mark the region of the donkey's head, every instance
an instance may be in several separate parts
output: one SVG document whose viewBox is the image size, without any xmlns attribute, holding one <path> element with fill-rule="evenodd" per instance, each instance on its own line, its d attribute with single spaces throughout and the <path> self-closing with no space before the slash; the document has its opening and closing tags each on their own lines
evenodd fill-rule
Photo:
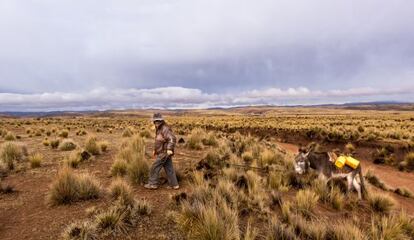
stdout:
<svg viewBox="0 0 414 240">
<path fill-rule="evenodd" d="M 310 152 L 301 151 L 301 149 L 297 155 L 296 154 L 294 166 L 295 168 L 295 172 L 298 174 L 303 174 L 307 172 L 309 168 L 309 163 L 308 156 Z"/>
</svg>

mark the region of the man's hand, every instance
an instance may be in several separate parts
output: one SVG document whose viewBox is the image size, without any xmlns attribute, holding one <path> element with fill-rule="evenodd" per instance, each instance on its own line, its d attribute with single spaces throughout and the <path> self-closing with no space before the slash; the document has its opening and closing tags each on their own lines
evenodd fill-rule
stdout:
<svg viewBox="0 0 414 240">
<path fill-rule="evenodd" d="M 171 150 L 167 150 L 167 155 L 169 156 L 173 155 L 173 151 Z"/>
</svg>

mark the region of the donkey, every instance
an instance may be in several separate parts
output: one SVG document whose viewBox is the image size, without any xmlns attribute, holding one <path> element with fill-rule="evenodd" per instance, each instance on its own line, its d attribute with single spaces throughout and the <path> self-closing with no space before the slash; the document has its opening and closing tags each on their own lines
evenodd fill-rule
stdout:
<svg viewBox="0 0 414 240">
<path fill-rule="evenodd" d="M 337 169 L 334 163 L 334 154 L 326 152 L 317 152 L 312 148 L 307 150 L 303 149 L 299 150 L 298 154 L 295 158 L 295 162 L 294 164 L 296 173 L 301 174 L 307 173 L 311 169 L 315 170 L 318 174 L 320 178 L 327 182 L 332 179 L 337 178 L 347 178 L 347 192 L 349 193 L 352 189 L 354 187 L 358 194 L 358 198 L 361 199 L 365 196 L 366 190 L 362 173 L 361 165 L 360 163 L 356 169 L 354 169 L 346 165 L 341 169 Z M 357 176 L 360 178 L 360 184 L 357 180 Z"/>
</svg>

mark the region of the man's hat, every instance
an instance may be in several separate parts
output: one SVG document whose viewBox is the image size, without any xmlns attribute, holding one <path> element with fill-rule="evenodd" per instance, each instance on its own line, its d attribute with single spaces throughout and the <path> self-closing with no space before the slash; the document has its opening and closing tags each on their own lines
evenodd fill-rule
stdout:
<svg viewBox="0 0 414 240">
<path fill-rule="evenodd" d="M 154 113 L 152 120 L 155 122 L 156 121 L 164 121 L 163 117 L 162 117 L 161 113 Z"/>
</svg>

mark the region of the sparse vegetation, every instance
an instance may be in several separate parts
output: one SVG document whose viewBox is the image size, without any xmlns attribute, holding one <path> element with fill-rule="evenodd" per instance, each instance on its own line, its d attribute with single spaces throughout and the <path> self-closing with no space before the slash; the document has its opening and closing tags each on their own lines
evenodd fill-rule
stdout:
<svg viewBox="0 0 414 240">
<path fill-rule="evenodd" d="M 147 118 L 134 116 L 134 110 L 125 114 L 101 112 L 98 116 L 90 115 L 32 118 L 4 118 L 0 122 L 0 191 L 7 216 L 13 208 L 13 221 L 21 221 L 29 208 L 33 211 L 31 227 L 39 229 L 31 232 L 34 238 L 58 238 L 62 224 L 69 224 L 62 234 L 62 239 L 124 239 L 140 237 L 143 232 L 153 239 L 296 239 L 361 239 L 365 240 L 394 239 L 414 239 L 411 184 L 405 182 L 399 185 L 388 181 L 388 176 L 381 179 L 384 169 L 394 174 L 389 166 L 378 166 L 364 176 L 371 185 L 367 199 L 358 200 L 355 192 L 345 196 L 346 181 L 342 179 L 327 184 L 312 173 L 301 175 L 295 173 L 293 163 L 294 157 L 288 143 L 314 141 L 320 143 L 320 149 L 324 151 L 332 147 L 361 159 L 365 171 L 366 162 L 378 159 L 378 163 L 387 164 L 410 172 L 405 159 L 410 155 L 403 155 L 414 147 L 414 120 L 411 112 L 399 112 L 395 114 L 368 112 L 353 112 L 345 115 L 331 109 L 322 114 L 294 108 L 267 111 L 265 107 L 256 109 L 248 117 L 238 109 L 224 110 L 204 110 L 215 112 L 206 116 L 202 110 L 196 115 L 189 111 L 168 115 L 168 122 L 181 141 L 177 144 L 174 164 L 182 190 L 176 191 L 164 189 L 157 191 L 145 191 L 137 185 L 147 181 L 152 149 L 152 124 Z M 27 200 L 36 199 L 44 193 L 39 186 L 43 186 L 57 172 L 58 174 L 48 190 L 47 201 L 53 206 L 42 208 Z M 10 171 L 3 160 L 3 149 L 6 144 L 13 144 L 19 152 L 12 162 L 14 170 Z M 52 150 L 67 141 L 71 141 L 78 146 L 70 152 Z M 106 190 L 102 190 L 95 178 L 83 176 L 89 172 L 106 185 Z M 70 207 L 53 205 L 67 204 L 96 198 L 100 198 L 96 201 L 77 203 Z M 165 188 L 167 179 L 162 174 L 159 188 Z M 148 218 L 153 202 L 158 213 Z M 50 224 L 50 232 L 41 230 L 40 224 Z M 18 227 L 5 222 L 5 232 Z M 16 136 L 14 141 L 5 141 L 8 132 Z M 400 172 L 395 180 L 412 173 Z M 23 143 L 30 147 L 30 153 L 26 159 L 27 149 L 23 147 Z M 160 211 L 168 213 L 168 222 Z M 99 153 L 103 156 L 93 157 L 92 153 Z M 58 167 L 77 169 L 58 170 Z M 400 213 L 405 208 L 410 214 Z M 40 165 L 39 170 L 29 170 Z M 65 138 L 61 131 L 67 131 Z M 41 212 L 41 220 L 36 216 Z M 69 172 L 65 177 L 63 171 Z"/>
</svg>

